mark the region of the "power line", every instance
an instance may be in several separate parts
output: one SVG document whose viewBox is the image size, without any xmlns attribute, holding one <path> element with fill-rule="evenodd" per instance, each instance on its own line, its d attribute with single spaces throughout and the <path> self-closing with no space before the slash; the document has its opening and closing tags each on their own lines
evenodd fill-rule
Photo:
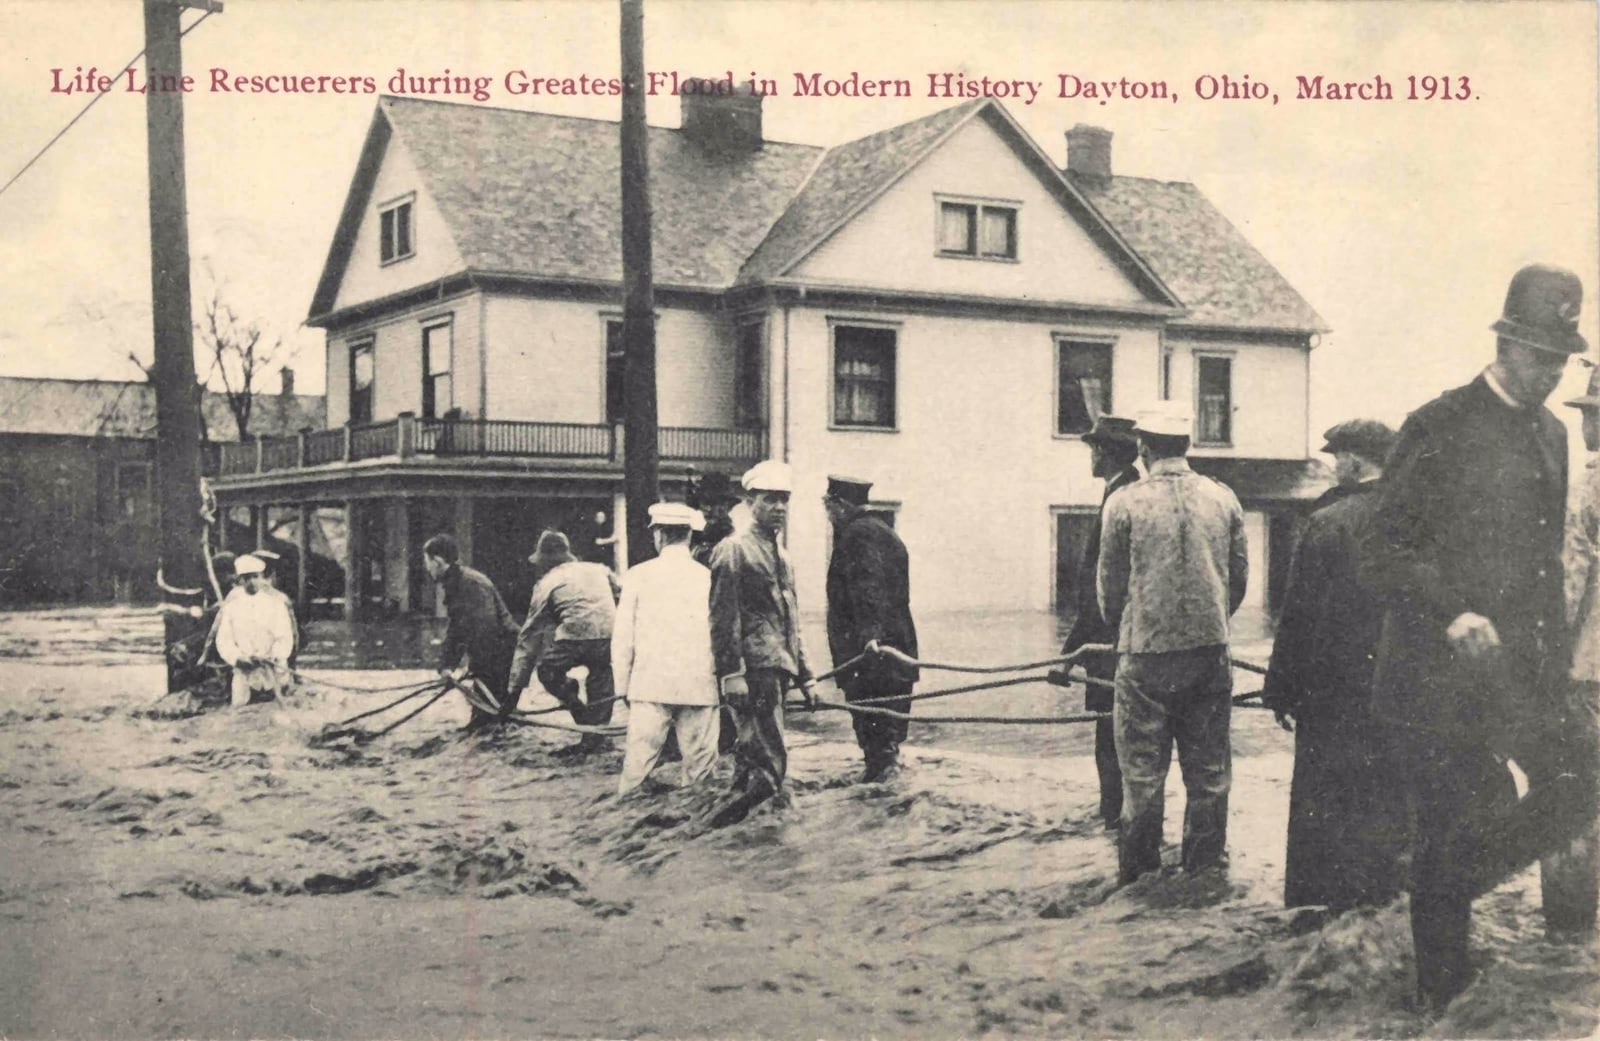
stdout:
<svg viewBox="0 0 1600 1041">
<path fill-rule="evenodd" d="M 0 186 L 1 195 L 13 185 L 33 166 L 96 104 L 110 91 L 101 91 L 96 93 L 86 105 L 29 160 L 17 172 L 4 186 Z M 142 48 L 137 54 L 127 61 L 115 78 L 119 78 L 133 67 L 136 62 L 146 53 Z M 208 11 L 180 33 L 180 37 L 185 36 L 210 16 L 212 12 Z"/>
</svg>

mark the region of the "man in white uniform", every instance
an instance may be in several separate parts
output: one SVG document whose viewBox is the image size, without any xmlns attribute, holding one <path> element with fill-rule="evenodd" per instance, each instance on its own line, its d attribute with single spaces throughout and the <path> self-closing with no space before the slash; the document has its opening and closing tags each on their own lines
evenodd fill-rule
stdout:
<svg viewBox="0 0 1600 1041">
<path fill-rule="evenodd" d="M 682 757 L 683 782 L 688 785 L 708 775 L 716 763 L 719 714 L 709 623 L 710 571 L 690 556 L 690 534 L 705 527 L 702 514 L 680 503 L 657 503 L 648 510 L 658 556 L 630 569 L 624 578 L 610 649 L 616 695 L 628 698 L 629 718 L 625 758 L 617 794 L 624 794 L 641 784 L 656 764 L 668 734 L 675 730 Z"/>
<path fill-rule="evenodd" d="M 235 708 L 250 704 L 253 691 L 270 691 L 275 697 L 289 685 L 291 678 L 288 661 L 295 645 L 295 627 L 286 599 L 265 587 L 264 563 L 254 555 L 243 555 L 234 563 L 238 586 L 222 605 L 217 621 L 216 647 L 219 654 L 233 669 L 231 703 Z"/>
</svg>

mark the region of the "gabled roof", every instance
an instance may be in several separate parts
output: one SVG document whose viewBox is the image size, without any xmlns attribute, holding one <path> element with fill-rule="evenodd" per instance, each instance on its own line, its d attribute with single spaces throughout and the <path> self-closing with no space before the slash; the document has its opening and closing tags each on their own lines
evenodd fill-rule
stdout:
<svg viewBox="0 0 1600 1041">
<path fill-rule="evenodd" d="M 0 434 L 16 434 L 147 439 L 156 437 L 155 387 L 143 382 L 0 377 Z M 325 426 L 325 400 L 322 396 L 257 394 L 251 411 L 250 433 L 277 436 L 295 433 L 306 426 L 319 429 Z M 207 391 L 201 404 L 206 432 L 210 441 L 238 441 L 237 425 L 222 393 Z"/>
<path fill-rule="evenodd" d="M 427 191 L 440 211 L 470 272 L 616 282 L 621 281 L 620 146 L 617 122 L 385 96 L 381 98 L 311 311 L 313 318 L 330 310 L 386 144 L 407 148 Z M 734 282 L 740 267 L 790 202 L 823 149 L 812 146 L 768 141 L 760 149 L 729 156 L 706 152 L 680 130 L 651 127 L 648 133 L 655 280 L 663 285 L 722 290 Z"/>
<path fill-rule="evenodd" d="M 1182 299 L 1189 313 L 1173 324 L 1182 327 L 1265 329 L 1302 332 L 1325 332 L 1329 328 L 1312 307 L 1193 184 L 1120 176 L 1103 179 L 1070 174 L 1066 175 Z"/>
</svg>

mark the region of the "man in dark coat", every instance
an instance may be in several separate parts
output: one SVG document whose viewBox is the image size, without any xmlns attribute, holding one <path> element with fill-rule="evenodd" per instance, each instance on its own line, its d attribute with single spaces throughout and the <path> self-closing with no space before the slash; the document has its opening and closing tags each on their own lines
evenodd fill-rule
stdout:
<svg viewBox="0 0 1600 1041">
<path fill-rule="evenodd" d="M 490 579 L 481 572 L 461 564 L 459 546 L 452 536 L 441 534 L 429 538 L 423 547 L 424 565 L 430 577 L 442 587 L 448 620 L 439 667 L 442 673 L 463 669 L 491 692 L 501 710 L 496 716 L 474 704 L 467 728 L 474 731 L 504 720 L 515 710 L 515 702 L 507 694 L 507 682 L 518 631 L 517 624 Z"/>
<path fill-rule="evenodd" d="M 1137 439 L 1132 419 L 1102 414 L 1083 440 L 1090 446 L 1092 475 L 1105 481 L 1101 507 L 1115 491 L 1139 479 Z M 1100 787 L 1099 812 L 1107 832 L 1119 828 L 1122 805 L 1122 774 L 1117 760 L 1114 721 L 1110 716 L 1114 706 L 1114 691 L 1108 686 L 1092 683 L 1085 686 L 1085 710 L 1109 715 L 1096 723 L 1094 752 Z M 1076 616 L 1061 650 L 1068 656 L 1087 644 L 1116 645 L 1117 631 L 1101 616 L 1096 591 L 1096 580 L 1102 530 L 1101 515 L 1097 514 L 1086 541 L 1077 574 Z M 1089 653 L 1079 660 L 1090 678 L 1109 682 L 1114 679 L 1118 655 L 1114 651 Z M 1070 685 L 1065 670 L 1051 675 L 1061 678 L 1062 685 Z"/>
<path fill-rule="evenodd" d="M 1593 813 L 1592 784 L 1576 783 L 1564 680 L 1568 664 L 1561 551 L 1567 492 L 1567 432 L 1543 403 L 1554 389 L 1571 355 L 1587 349 L 1576 328 L 1583 288 L 1571 272 L 1537 265 L 1521 269 L 1511 281 L 1498 333 L 1496 360 L 1472 383 L 1445 393 L 1412 414 L 1401 429 L 1363 560 L 1364 575 L 1387 605 L 1374 682 L 1380 710 L 1391 717 L 1415 810 L 1411 912 L 1420 1000 L 1440 1010 L 1471 982 L 1468 942 L 1472 899 L 1575 833 Z M 1505 759 L 1515 760 L 1529 781 L 1529 795 L 1518 805 Z"/>
<path fill-rule="evenodd" d="M 1325 905 L 1336 911 L 1385 903 L 1400 891 L 1399 862 L 1406 838 L 1404 790 L 1388 751 L 1387 731 L 1372 715 L 1372 669 L 1382 625 L 1382 610 L 1374 592 L 1363 584 L 1358 569 L 1361 546 L 1377 512 L 1384 463 L 1396 437 L 1390 427 L 1373 420 L 1351 420 L 1327 430 L 1322 451 L 1334 455 L 1342 495 L 1312 515 L 1298 545 L 1263 692 L 1263 701 L 1296 736 L 1285 870 L 1285 905 Z"/>
<path fill-rule="evenodd" d="M 909 604 L 909 565 L 906 547 L 893 529 L 866 510 L 871 482 L 848 477 L 829 476 L 824 505 L 833 528 L 833 547 L 826 581 L 828 634 L 831 654 L 836 666 L 864 654 L 866 659 L 835 678 L 847 701 L 876 700 L 876 707 L 904 714 L 910 712 L 910 696 L 919 671 L 880 651 L 890 647 L 914 658 L 919 651 Z M 854 730 L 865 759 L 864 782 L 883 780 L 897 770 L 899 747 L 907 735 L 907 721 L 877 714 L 852 713 Z"/>
</svg>

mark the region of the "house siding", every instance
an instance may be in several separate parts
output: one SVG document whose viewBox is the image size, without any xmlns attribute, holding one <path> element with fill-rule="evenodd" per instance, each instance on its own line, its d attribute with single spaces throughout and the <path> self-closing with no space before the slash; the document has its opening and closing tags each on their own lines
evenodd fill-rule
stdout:
<svg viewBox="0 0 1600 1041">
<path fill-rule="evenodd" d="M 1196 446 L 1196 455 L 1250 458 L 1303 459 L 1310 453 L 1307 441 L 1309 352 L 1303 348 L 1222 340 L 1193 340 L 1168 332 L 1167 345 L 1173 352 L 1171 397 L 1197 410 L 1195 378 L 1197 356 L 1213 354 L 1232 358 L 1232 444 L 1227 446 Z"/>
<path fill-rule="evenodd" d="M 374 422 L 392 418 L 404 411 L 420 412 L 422 401 L 422 335 L 424 327 L 447 318 L 452 326 L 452 404 L 469 417 L 479 415 L 480 365 L 479 336 L 481 306 L 478 293 L 470 293 L 385 316 L 382 320 L 345 328 L 328 337 L 326 381 L 328 426 L 336 428 L 349 420 L 351 348 L 370 338 L 374 341 Z"/>
<path fill-rule="evenodd" d="M 1052 595 L 1053 507 L 1098 504 L 1102 489 L 1090 471 L 1089 450 L 1080 438 L 1055 436 L 1056 336 L 1062 334 L 1114 340 L 1112 406 L 1125 412 L 1156 396 L 1158 330 L 1148 326 L 971 318 L 795 307 L 790 310 L 789 458 L 796 477 L 789 537 L 803 604 L 816 611 L 823 606 L 827 545 L 826 522 L 818 501 L 830 472 L 848 472 L 874 480 L 873 499 L 901 503 L 896 523 L 914 558 L 913 606 L 918 609 L 1047 609 Z M 889 432 L 830 429 L 833 388 L 830 323 L 854 319 L 897 323 L 897 431 Z"/>
<path fill-rule="evenodd" d="M 402 142 L 396 137 L 391 137 L 378 171 L 351 248 L 351 252 L 332 310 L 338 310 L 413 288 L 466 269 L 448 226 L 431 197 L 422 187 L 423 181 Z M 413 256 L 386 264 L 380 263 L 380 209 L 396 198 L 415 192 L 412 226 Z"/>
<path fill-rule="evenodd" d="M 1042 180 L 985 121 L 971 121 L 795 268 L 791 275 L 801 279 L 958 294 L 1110 304 L 1149 303 L 1143 293 L 1124 276 L 1063 207 Z M 941 194 L 1018 203 L 1017 231 L 1018 257 L 1015 263 L 938 255 L 936 197 Z"/>
</svg>

